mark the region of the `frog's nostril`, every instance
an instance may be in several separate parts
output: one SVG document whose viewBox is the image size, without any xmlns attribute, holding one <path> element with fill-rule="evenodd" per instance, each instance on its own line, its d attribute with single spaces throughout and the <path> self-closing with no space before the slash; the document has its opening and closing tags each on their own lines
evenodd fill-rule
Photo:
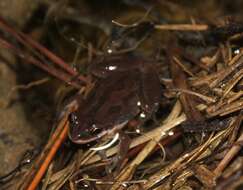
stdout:
<svg viewBox="0 0 243 190">
<path fill-rule="evenodd" d="M 75 113 L 71 113 L 69 116 L 68 120 L 69 118 L 69 120 L 72 125 L 75 124 L 77 125 L 78 124 L 77 117 Z"/>
</svg>

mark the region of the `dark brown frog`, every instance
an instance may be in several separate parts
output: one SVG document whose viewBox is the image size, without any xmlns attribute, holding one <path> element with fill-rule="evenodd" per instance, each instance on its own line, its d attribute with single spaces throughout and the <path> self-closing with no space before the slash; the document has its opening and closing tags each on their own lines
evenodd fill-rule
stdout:
<svg viewBox="0 0 243 190">
<path fill-rule="evenodd" d="M 102 62 L 93 64 L 90 68 L 90 73 L 99 78 L 99 79 L 87 98 L 80 103 L 78 110 L 70 114 L 70 124 L 69 137 L 74 143 L 83 144 L 96 140 L 107 134 L 111 134 L 125 126 L 128 121 L 139 115 L 142 118 L 146 120 L 157 110 L 161 95 L 161 90 L 159 78 L 153 62 L 146 61 L 138 58 L 130 57 L 113 57 L 102 61 Z"/>
</svg>

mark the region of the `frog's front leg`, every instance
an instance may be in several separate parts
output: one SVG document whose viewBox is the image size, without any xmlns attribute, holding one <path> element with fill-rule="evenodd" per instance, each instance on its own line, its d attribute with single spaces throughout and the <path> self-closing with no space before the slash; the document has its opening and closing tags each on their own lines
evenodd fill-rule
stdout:
<svg viewBox="0 0 243 190">
<path fill-rule="evenodd" d="M 159 101 L 160 103 L 162 93 L 160 81 L 158 74 L 154 67 L 151 66 L 153 65 L 146 66 L 148 65 L 144 66 L 140 69 L 140 79 L 141 77 L 140 84 L 141 82 L 140 87 L 141 94 L 140 95 L 142 101 L 143 99 L 142 105 L 147 111 L 148 112 L 153 112 L 156 107 L 158 107 Z"/>
<path fill-rule="evenodd" d="M 130 145 L 131 143 L 131 139 L 127 134 L 122 131 L 120 131 L 119 134 L 120 138 L 118 139 L 120 140 L 119 145 L 119 149 L 118 153 L 116 157 L 117 157 L 116 162 L 116 170 L 119 171 L 122 169 L 122 163 L 123 163 L 125 159 L 128 154 Z"/>
<path fill-rule="evenodd" d="M 120 131 L 115 134 L 113 139 L 108 143 L 104 145 L 98 147 L 92 148 L 89 149 L 94 150 L 95 150 L 101 158 L 103 161 L 107 161 L 108 164 L 106 165 L 105 169 L 107 174 L 110 175 L 114 170 L 114 169 L 118 171 L 121 169 L 121 165 L 125 158 L 128 152 L 131 140 L 129 136 L 124 133 L 123 131 Z M 108 158 L 106 153 L 107 149 L 114 145 L 117 141 L 118 139 L 119 141 L 119 146 L 117 155 L 116 155 L 110 159 Z"/>
<path fill-rule="evenodd" d="M 140 118 L 146 120 L 150 118 L 154 120 L 155 116 L 154 114 L 157 110 L 159 106 L 160 100 L 161 102 L 162 92 L 159 77 L 155 69 L 151 64 L 153 63 L 147 63 L 147 65 L 143 64 L 140 69 L 140 91 L 139 95 L 140 99 L 139 105 L 140 103 L 140 108 L 142 111 L 140 114 Z"/>
</svg>

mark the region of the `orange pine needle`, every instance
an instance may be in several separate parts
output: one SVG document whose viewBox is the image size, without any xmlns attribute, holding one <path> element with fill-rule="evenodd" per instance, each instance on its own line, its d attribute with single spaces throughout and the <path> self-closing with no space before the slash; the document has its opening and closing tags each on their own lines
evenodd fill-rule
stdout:
<svg viewBox="0 0 243 190">
<path fill-rule="evenodd" d="M 41 180 L 47 169 L 49 165 L 56 153 L 62 143 L 66 138 L 67 136 L 69 123 L 67 121 L 62 131 L 51 148 L 46 158 L 43 162 L 43 163 L 38 171 L 30 184 L 27 189 L 28 190 L 35 190 Z"/>
</svg>

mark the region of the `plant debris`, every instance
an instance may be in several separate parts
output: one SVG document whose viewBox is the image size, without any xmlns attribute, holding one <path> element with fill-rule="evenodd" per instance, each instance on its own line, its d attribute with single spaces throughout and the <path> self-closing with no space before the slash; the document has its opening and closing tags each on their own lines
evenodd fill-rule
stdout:
<svg viewBox="0 0 243 190">
<path fill-rule="evenodd" d="M 43 13 L 42 24 L 34 24 L 35 18 L 26 25 L 26 31 L 21 31 L 15 28 L 3 18 L 0 18 L 0 46 L 7 49 L 22 60 L 21 64 L 29 63 L 31 67 L 36 67 L 45 71 L 47 77 L 14 87 L 9 93 L 10 98 L 12 91 L 30 88 L 48 81 L 54 81 L 56 92 L 52 95 L 56 105 L 56 116 L 51 124 L 53 128 L 47 141 L 38 154 L 33 159 L 26 159 L 22 162 L 11 172 L 0 178 L 0 183 L 5 189 L 10 186 L 31 190 L 38 188 L 45 190 L 80 189 L 134 190 L 169 189 L 241 189 L 243 185 L 243 160 L 242 155 L 243 135 L 242 131 L 243 107 L 243 51 L 242 42 L 243 24 L 242 19 L 235 16 L 216 20 L 217 15 L 214 11 L 219 6 L 216 1 L 206 2 L 204 6 L 188 1 L 181 3 L 158 1 L 106 1 L 102 4 L 96 1 L 62 1 L 58 2 L 46 0 L 40 5 L 40 9 Z M 145 121 L 140 121 L 138 115 L 126 122 L 124 126 L 120 127 L 117 133 L 110 133 L 95 141 L 80 145 L 73 143 L 68 137 L 70 114 L 79 108 L 79 103 L 97 89 L 96 85 L 101 79 L 93 77 L 90 73 L 90 68 L 95 64 L 99 63 L 113 56 L 136 56 L 150 61 L 158 72 L 162 90 L 161 97 L 156 113 Z M 198 10 L 199 14 L 188 14 L 193 6 Z M 220 15 L 225 15 L 227 5 L 224 1 L 225 7 L 220 9 Z M 89 105 L 85 104 L 81 109 L 88 109 Z M 152 97 L 152 89 L 146 89 Z M 138 81 L 141 88 L 145 86 L 142 82 Z M 10 106 L 8 101 L 5 107 Z M 110 140 L 114 135 L 116 139 Z M 17 178 L 12 182 L 11 178 Z"/>
</svg>

